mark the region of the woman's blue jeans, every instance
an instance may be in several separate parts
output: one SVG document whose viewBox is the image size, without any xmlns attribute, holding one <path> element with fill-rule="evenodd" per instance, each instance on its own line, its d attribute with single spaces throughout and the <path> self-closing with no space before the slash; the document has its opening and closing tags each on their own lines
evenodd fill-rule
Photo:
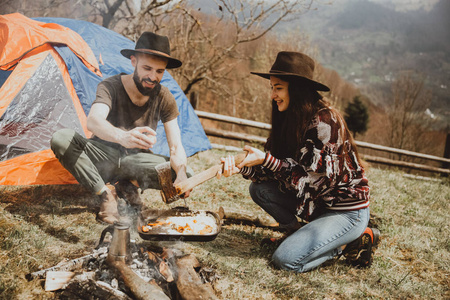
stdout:
<svg viewBox="0 0 450 300">
<path fill-rule="evenodd" d="M 329 210 L 287 237 L 276 250 L 272 257 L 273 264 L 282 269 L 295 271 L 300 273 L 305 272 L 317 267 L 326 261 L 333 258 L 342 252 L 341 246 L 345 245 L 360 237 L 366 228 L 370 217 L 369 208 L 352 211 L 337 211 Z M 269 182 L 255 183 L 250 184 L 250 192 L 252 199 L 276 220 L 280 225 L 289 229 L 297 221 L 296 216 L 296 209 L 298 201 L 293 193 L 283 193 L 278 188 L 278 182 L 274 181 Z"/>
</svg>

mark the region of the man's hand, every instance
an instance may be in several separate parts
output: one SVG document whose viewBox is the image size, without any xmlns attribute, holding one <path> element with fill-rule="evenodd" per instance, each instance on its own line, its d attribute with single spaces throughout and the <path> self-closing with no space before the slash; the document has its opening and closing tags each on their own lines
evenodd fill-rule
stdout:
<svg viewBox="0 0 450 300">
<path fill-rule="evenodd" d="M 174 183 L 176 184 L 183 181 L 187 179 L 186 170 L 187 163 L 187 159 L 186 154 L 181 141 L 181 133 L 176 118 L 168 122 L 164 123 L 164 127 L 168 144 L 170 151 L 170 160 L 172 169 L 176 172 L 176 179 Z M 186 198 L 190 195 L 190 191 L 186 191 L 181 197 Z"/>
<path fill-rule="evenodd" d="M 177 176 L 174 182 L 174 185 L 178 184 L 177 183 L 185 181 L 187 178 L 186 172 L 184 171 L 180 171 L 177 175 Z M 189 197 L 190 193 L 193 190 L 188 190 L 190 191 L 187 191 L 183 194 L 181 196 L 182 198 L 186 198 Z"/>
<path fill-rule="evenodd" d="M 156 132 L 149 127 L 137 127 L 129 131 L 123 131 L 119 138 L 119 142 L 122 146 L 126 148 L 130 148 L 149 149 L 153 147 L 157 140 L 156 136 Z"/>
</svg>

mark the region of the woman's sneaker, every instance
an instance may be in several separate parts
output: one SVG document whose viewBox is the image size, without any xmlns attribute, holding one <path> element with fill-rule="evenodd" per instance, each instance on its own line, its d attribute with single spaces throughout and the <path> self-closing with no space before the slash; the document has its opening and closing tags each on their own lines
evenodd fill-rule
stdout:
<svg viewBox="0 0 450 300">
<path fill-rule="evenodd" d="M 363 268 L 371 266 L 373 259 L 373 254 L 378 245 L 380 237 L 380 231 L 375 228 L 370 228 L 368 227 L 360 237 L 354 241 L 348 244 L 342 253 L 346 259 L 348 263 L 354 266 Z"/>
</svg>

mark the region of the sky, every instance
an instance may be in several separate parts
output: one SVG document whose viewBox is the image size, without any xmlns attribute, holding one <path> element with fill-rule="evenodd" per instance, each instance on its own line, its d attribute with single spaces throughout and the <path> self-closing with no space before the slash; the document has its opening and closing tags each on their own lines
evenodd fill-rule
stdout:
<svg viewBox="0 0 450 300">
<path fill-rule="evenodd" d="M 382 4 L 389 7 L 394 7 L 397 11 L 416 10 L 422 8 L 426 10 L 430 10 L 439 0 L 369 0 L 369 1 Z M 343 1 L 341 0 L 331 0 L 335 3 Z"/>
</svg>

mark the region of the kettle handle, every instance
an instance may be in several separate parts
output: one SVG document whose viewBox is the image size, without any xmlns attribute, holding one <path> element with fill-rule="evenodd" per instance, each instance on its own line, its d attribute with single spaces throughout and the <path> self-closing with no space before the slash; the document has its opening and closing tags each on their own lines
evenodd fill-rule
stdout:
<svg viewBox="0 0 450 300">
<path fill-rule="evenodd" d="M 98 244 L 95 248 L 95 250 L 97 250 L 103 245 L 104 239 L 106 235 L 108 232 L 111 234 L 112 237 L 114 229 L 114 224 L 111 224 L 102 231 Z"/>
</svg>

